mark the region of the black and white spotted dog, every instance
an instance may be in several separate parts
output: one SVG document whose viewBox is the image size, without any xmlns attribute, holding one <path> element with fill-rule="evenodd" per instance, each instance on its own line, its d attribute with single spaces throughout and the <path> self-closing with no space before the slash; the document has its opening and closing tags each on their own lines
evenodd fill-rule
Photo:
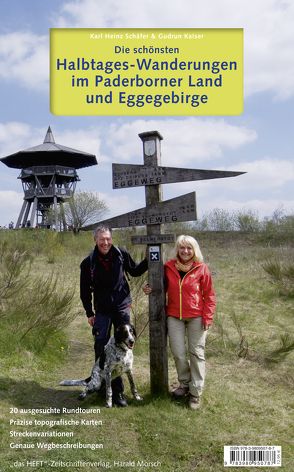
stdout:
<svg viewBox="0 0 294 472">
<path fill-rule="evenodd" d="M 103 379 L 105 380 L 106 392 L 106 406 L 110 408 L 112 407 L 112 395 L 111 380 L 119 376 L 123 373 L 126 373 L 128 377 L 132 394 L 137 401 L 142 400 L 141 396 L 138 393 L 134 381 L 132 372 L 133 358 L 133 348 L 135 343 L 136 335 L 133 325 L 129 324 L 125 324 L 118 327 L 104 348 L 105 357 L 104 368 L 101 368 L 99 364 L 99 358 L 94 365 L 90 378 L 82 380 L 63 380 L 59 385 L 66 386 L 85 386 L 84 390 L 78 398 L 83 399 L 89 394 L 99 390 Z"/>
</svg>

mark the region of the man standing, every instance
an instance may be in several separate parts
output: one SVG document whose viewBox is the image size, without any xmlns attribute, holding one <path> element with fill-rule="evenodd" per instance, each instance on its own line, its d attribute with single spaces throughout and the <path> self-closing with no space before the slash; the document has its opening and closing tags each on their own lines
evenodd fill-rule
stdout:
<svg viewBox="0 0 294 472">
<path fill-rule="evenodd" d="M 83 260 L 81 264 L 80 287 L 80 296 L 88 318 L 88 322 L 92 328 L 92 332 L 95 337 L 95 362 L 99 358 L 103 362 L 104 347 L 109 340 L 112 324 L 115 328 L 121 324 L 130 322 L 130 315 L 131 297 L 130 290 L 125 273 L 129 274 L 134 277 L 142 275 L 148 268 L 147 258 L 143 259 L 139 264 L 135 263 L 128 252 L 113 245 L 112 236 L 112 231 L 109 227 L 99 226 L 95 229 L 94 238 L 96 245 L 94 249 L 88 257 Z M 113 403 L 124 408 L 127 404 L 123 394 L 123 383 L 121 377 L 118 377 L 112 381 L 113 397 Z"/>
</svg>

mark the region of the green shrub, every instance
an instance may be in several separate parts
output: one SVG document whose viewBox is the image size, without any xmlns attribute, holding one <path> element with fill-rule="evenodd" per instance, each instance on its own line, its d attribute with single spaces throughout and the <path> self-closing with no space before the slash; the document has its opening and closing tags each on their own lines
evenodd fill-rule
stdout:
<svg viewBox="0 0 294 472">
<path fill-rule="evenodd" d="M 284 360 L 288 355 L 294 351 L 294 338 L 287 333 L 284 333 L 284 334 L 280 336 L 280 346 L 271 351 L 264 356 L 264 360 L 266 364 L 271 364 L 275 363 L 276 364 Z"/>
<path fill-rule="evenodd" d="M 255 232 L 260 231 L 261 227 L 261 224 L 259 220 L 258 215 L 257 213 L 251 210 L 240 210 L 234 214 L 234 224 L 235 228 L 237 231 L 248 232 Z"/>
<path fill-rule="evenodd" d="M 290 261 L 286 262 L 280 260 L 274 259 L 265 261 L 262 265 L 263 270 L 269 275 L 271 283 L 277 288 L 279 294 L 289 297 L 294 297 L 294 263 Z"/>
<path fill-rule="evenodd" d="M 64 288 L 64 283 L 58 277 L 53 274 L 45 276 L 32 275 L 31 270 L 32 257 L 27 253 L 9 248 L 7 243 L 2 243 L 0 253 L 0 290 L 1 302 L 0 306 L 1 332 L 1 346 L 7 355 L 16 349 L 20 350 L 25 349 L 40 353 L 45 347 L 49 339 L 58 331 L 65 327 L 75 315 L 72 311 L 72 304 L 74 293 L 73 288 Z"/>
<path fill-rule="evenodd" d="M 28 276 L 30 269 L 31 258 L 26 251 L 21 251 L 17 249 L 14 250 L 9 247 L 7 241 L 3 241 L 0 245 L 0 300 L 2 301 L 0 307 L 0 317 L 1 315 L 1 307 L 6 299 L 10 299 L 18 294 L 28 286 Z"/>
</svg>

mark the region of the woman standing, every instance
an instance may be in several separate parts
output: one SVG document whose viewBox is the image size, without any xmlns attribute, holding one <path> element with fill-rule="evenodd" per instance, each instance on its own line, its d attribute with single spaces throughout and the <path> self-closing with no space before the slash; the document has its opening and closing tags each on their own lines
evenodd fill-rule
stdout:
<svg viewBox="0 0 294 472">
<path fill-rule="evenodd" d="M 179 384 L 172 394 L 177 398 L 189 395 L 189 407 L 194 410 L 198 409 L 200 405 L 200 398 L 204 386 L 205 374 L 205 343 L 208 329 L 211 324 L 216 304 L 211 275 L 207 266 L 203 261 L 203 257 L 197 241 L 191 236 L 182 235 L 177 238 L 175 249 L 175 258 L 165 263 L 165 283 L 167 298 L 166 309 L 169 341 L 171 350 L 175 361 Z M 144 290 L 147 295 L 152 289 L 147 285 Z M 185 342 L 187 336 L 187 351 Z"/>
</svg>

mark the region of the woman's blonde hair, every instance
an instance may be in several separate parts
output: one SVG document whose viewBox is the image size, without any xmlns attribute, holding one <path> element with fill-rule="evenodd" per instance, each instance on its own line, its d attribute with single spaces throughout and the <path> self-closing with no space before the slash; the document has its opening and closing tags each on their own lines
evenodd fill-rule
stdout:
<svg viewBox="0 0 294 472">
<path fill-rule="evenodd" d="M 175 246 L 175 253 L 176 257 L 178 257 L 179 247 L 182 246 L 191 246 L 193 250 L 194 253 L 193 260 L 197 262 L 203 262 L 203 256 L 198 243 L 193 237 L 186 235 L 181 235 L 177 238 Z"/>
</svg>

